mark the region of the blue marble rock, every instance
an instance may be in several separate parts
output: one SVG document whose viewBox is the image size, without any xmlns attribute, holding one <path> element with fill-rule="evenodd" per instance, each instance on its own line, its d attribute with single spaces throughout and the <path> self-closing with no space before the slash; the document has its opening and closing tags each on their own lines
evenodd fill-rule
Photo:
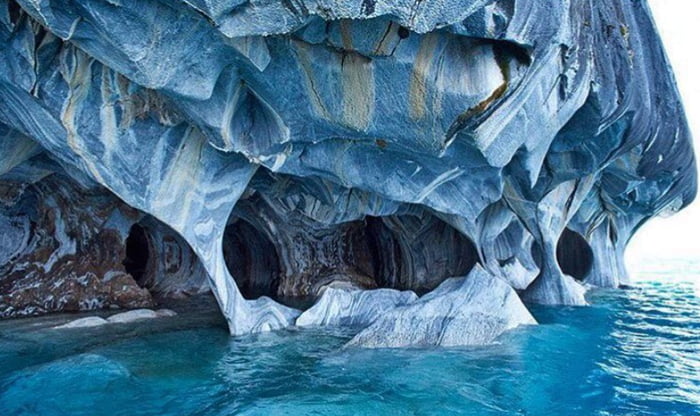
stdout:
<svg viewBox="0 0 700 416">
<path fill-rule="evenodd" d="M 300 0 L 294 1 L 212 0 L 0 0 L 0 317 L 111 307 L 146 308 L 158 297 L 188 296 L 212 290 L 233 335 L 288 327 L 300 316 L 301 299 L 315 300 L 323 287 L 337 281 L 365 290 L 384 288 L 428 293 L 453 276 L 466 276 L 477 264 L 529 303 L 584 304 L 586 286 L 615 287 L 628 281 L 623 261 L 624 249 L 640 225 L 656 215 L 676 212 L 695 199 L 697 176 L 691 138 L 673 75 L 645 1 L 527 0 Z"/>
<path fill-rule="evenodd" d="M 368 326 L 388 312 L 398 307 L 414 302 L 417 298 L 416 294 L 410 291 L 399 291 L 391 289 L 361 290 L 355 290 L 343 288 L 330 288 L 324 290 L 317 303 L 312 307 L 302 313 L 295 322 L 296 326 L 323 326 L 330 325 L 339 326 L 362 327 Z"/>
</svg>

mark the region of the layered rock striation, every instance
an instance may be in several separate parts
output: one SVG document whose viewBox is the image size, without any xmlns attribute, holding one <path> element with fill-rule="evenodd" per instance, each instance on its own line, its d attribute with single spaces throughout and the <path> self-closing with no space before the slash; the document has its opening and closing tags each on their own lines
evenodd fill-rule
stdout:
<svg viewBox="0 0 700 416">
<path fill-rule="evenodd" d="M 183 296 L 212 289 L 234 335 L 292 326 L 301 312 L 284 304 L 303 297 L 314 300 L 325 287 L 341 285 L 360 290 L 393 289 L 424 294 L 473 269 L 509 290 L 509 303 L 584 304 L 585 285 L 615 287 L 627 281 L 622 254 L 634 232 L 651 217 L 680 210 L 695 198 L 697 177 L 691 139 L 675 83 L 645 1 L 471 0 L 422 1 L 384 0 L 207 1 L 203 0 L 60 0 L 48 2 L 0 0 L 0 316 L 15 316 L 61 310 L 151 306 L 156 296 Z M 492 289 L 466 281 L 471 291 Z M 493 301 L 484 313 L 499 314 Z"/>
</svg>

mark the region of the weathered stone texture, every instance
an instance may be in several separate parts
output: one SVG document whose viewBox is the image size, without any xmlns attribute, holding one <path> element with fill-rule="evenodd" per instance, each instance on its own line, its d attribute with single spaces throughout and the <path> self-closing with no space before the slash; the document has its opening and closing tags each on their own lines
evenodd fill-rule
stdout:
<svg viewBox="0 0 700 416">
<path fill-rule="evenodd" d="M 151 295 L 185 296 L 211 288 L 234 335 L 291 326 L 300 312 L 276 302 L 284 297 L 316 297 L 323 286 L 342 283 L 358 289 L 390 288 L 428 292 L 450 277 L 466 275 L 477 263 L 528 301 L 555 304 L 584 304 L 584 283 L 613 287 L 627 281 L 623 261 L 624 249 L 636 230 L 652 216 L 681 209 L 696 197 L 697 176 L 690 135 L 674 80 L 645 1 L 473 0 L 425 1 L 387 0 L 212 1 L 194 0 L 56 0 L 49 2 L 0 0 L 0 298 L 6 315 L 73 308 L 146 305 Z M 126 255 L 131 244 L 148 248 L 148 259 Z M 55 289 L 30 292 L 34 283 Z"/>
</svg>

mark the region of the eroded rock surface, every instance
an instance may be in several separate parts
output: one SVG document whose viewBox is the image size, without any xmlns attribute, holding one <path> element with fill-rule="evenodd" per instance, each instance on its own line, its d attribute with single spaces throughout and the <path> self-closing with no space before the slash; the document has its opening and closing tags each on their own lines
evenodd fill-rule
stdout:
<svg viewBox="0 0 700 416">
<path fill-rule="evenodd" d="M 328 288 L 324 290 L 322 295 L 315 305 L 302 313 L 294 323 L 298 326 L 322 326 L 326 325 L 358 327 L 365 327 L 369 325 L 392 309 L 414 302 L 418 298 L 416 294 L 410 291 L 399 291 L 391 289 L 361 290 L 341 289 Z"/>
<path fill-rule="evenodd" d="M 7 183 L 0 191 L 2 206 L 0 216 L 0 232 L 4 233 L 5 260 L 0 266 L 0 316 L 7 317 L 38 314 L 51 311 L 77 311 L 111 307 L 134 308 L 153 306 L 153 299 L 148 290 L 139 286 L 121 263 L 124 257 L 123 224 L 138 218 L 138 213 L 117 200 L 112 194 L 101 189 L 86 189 L 60 174 L 45 173 L 47 177 L 33 184 Z"/>
<path fill-rule="evenodd" d="M 67 176 L 59 166 L 43 157 L 33 166 L 36 182 L 24 183 L 15 180 L 6 182 L 0 188 L 0 230 L 3 234 L 1 241 L 4 260 L 0 265 L 0 317 L 10 317 L 32 315 L 55 311 L 82 311 L 104 308 L 141 308 L 154 306 L 154 297 L 169 297 L 200 293 L 208 290 L 205 270 L 186 242 L 166 226 L 121 202 L 111 193 L 100 187 L 84 185 Z M 140 238 L 142 246 L 131 240 Z M 136 237 L 135 229 L 143 233 Z"/>
<path fill-rule="evenodd" d="M 371 325 L 359 333 L 347 345 L 373 348 L 382 348 L 484 345 L 490 343 L 503 333 L 520 325 L 529 325 L 537 323 L 513 289 L 503 281 L 491 275 L 480 267 L 476 267 L 467 277 L 447 279 L 435 290 L 408 305 L 396 308 L 383 314 Z"/>
<path fill-rule="evenodd" d="M 652 216 L 678 211 L 695 199 L 697 176 L 690 135 L 670 68 L 644 1 L 475 0 L 421 1 L 385 0 L 209 1 L 189 0 L 54 1 L 0 0 L 0 315 L 15 316 L 61 310 L 148 306 L 154 296 L 185 296 L 212 289 L 233 335 L 292 326 L 300 312 L 277 302 L 285 297 L 317 297 L 321 288 L 338 279 L 361 289 L 388 288 L 428 293 L 449 277 L 466 275 L 477 264 L 534 303 L 584 304 L 583 283 L 614 287 L 627 281 L 622 254 L 633 233 Z"/>
</svg>

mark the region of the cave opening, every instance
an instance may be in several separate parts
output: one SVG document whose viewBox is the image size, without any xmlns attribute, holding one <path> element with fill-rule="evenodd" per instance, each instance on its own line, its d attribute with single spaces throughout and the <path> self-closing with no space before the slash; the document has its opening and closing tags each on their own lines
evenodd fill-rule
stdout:
<svg viewBox="0 0 700 416">
<path fill-rule="evenodd" d="M 593 252 L 587 241 L 578 233 L 568 228 L 566 228 L 560 237 L 557 247 L 557 260 L 562 272 L 580 281 L 584 280 L 591 271 L 593 264 Z"/>
<path fill-rule="evenodd" d="M 281 267 L 275 246 L 265 233 L 243 219 L 237 219 L 226 227 L 224 237 L 223 254 L 228 269 L 235 281 L 243 297 L 250 300 L 265 296 L 277 299 Z"/>
<path fill-rule="evenodd" d="M 371 256 L 371 270 L 378 287 L 382 287 L 403 290 L 411 290 L 421 295 L 434 289 L 447 278 L 466 276 L 479 261 L 478 251 L 474 243 L 470 239 L 448 224 L 434 216 L 428 214 L 420 216 L 412 215 L 398 215 L 383 217 L 367 217 L 367 242 Z"/>
<path fill-rule="evenodd" d="M 146 231 L 143 227 L 138 224 L 134 224 L 130 229 L 126 242 L 125 251 L 125 257 L 122 263 L 124 265 L 126 272 L 132 276 L 139 286 L 146 287 L 147 274 L 146 272 L 150 255 L 149 243 Z"/>
<path fill-rule="evenodd" d="M 413 291 L 420 295 L 435 289 L 447 278 L 466 276 L 479 261 L 478 250 L 472 241 L 450 225 L 430 213 L 395 215 L 379 217 L 367 216 L 361 220 L 335 224 L 325 224 L 299 220 L 294 214 L 277 217 L 265 214 L 266 221 L 259 222 L 261 206 L 241 205 L 243 215 L 232 218 L 225 230 L 223 242 L 223 255 L 228 269 L 243 297 L 251 300 L 266 296 L 286 305 L 302 309 L 310 308 L 326 286 L 351 287 L 365 290 L 384 288 Z"/>
</svg>

